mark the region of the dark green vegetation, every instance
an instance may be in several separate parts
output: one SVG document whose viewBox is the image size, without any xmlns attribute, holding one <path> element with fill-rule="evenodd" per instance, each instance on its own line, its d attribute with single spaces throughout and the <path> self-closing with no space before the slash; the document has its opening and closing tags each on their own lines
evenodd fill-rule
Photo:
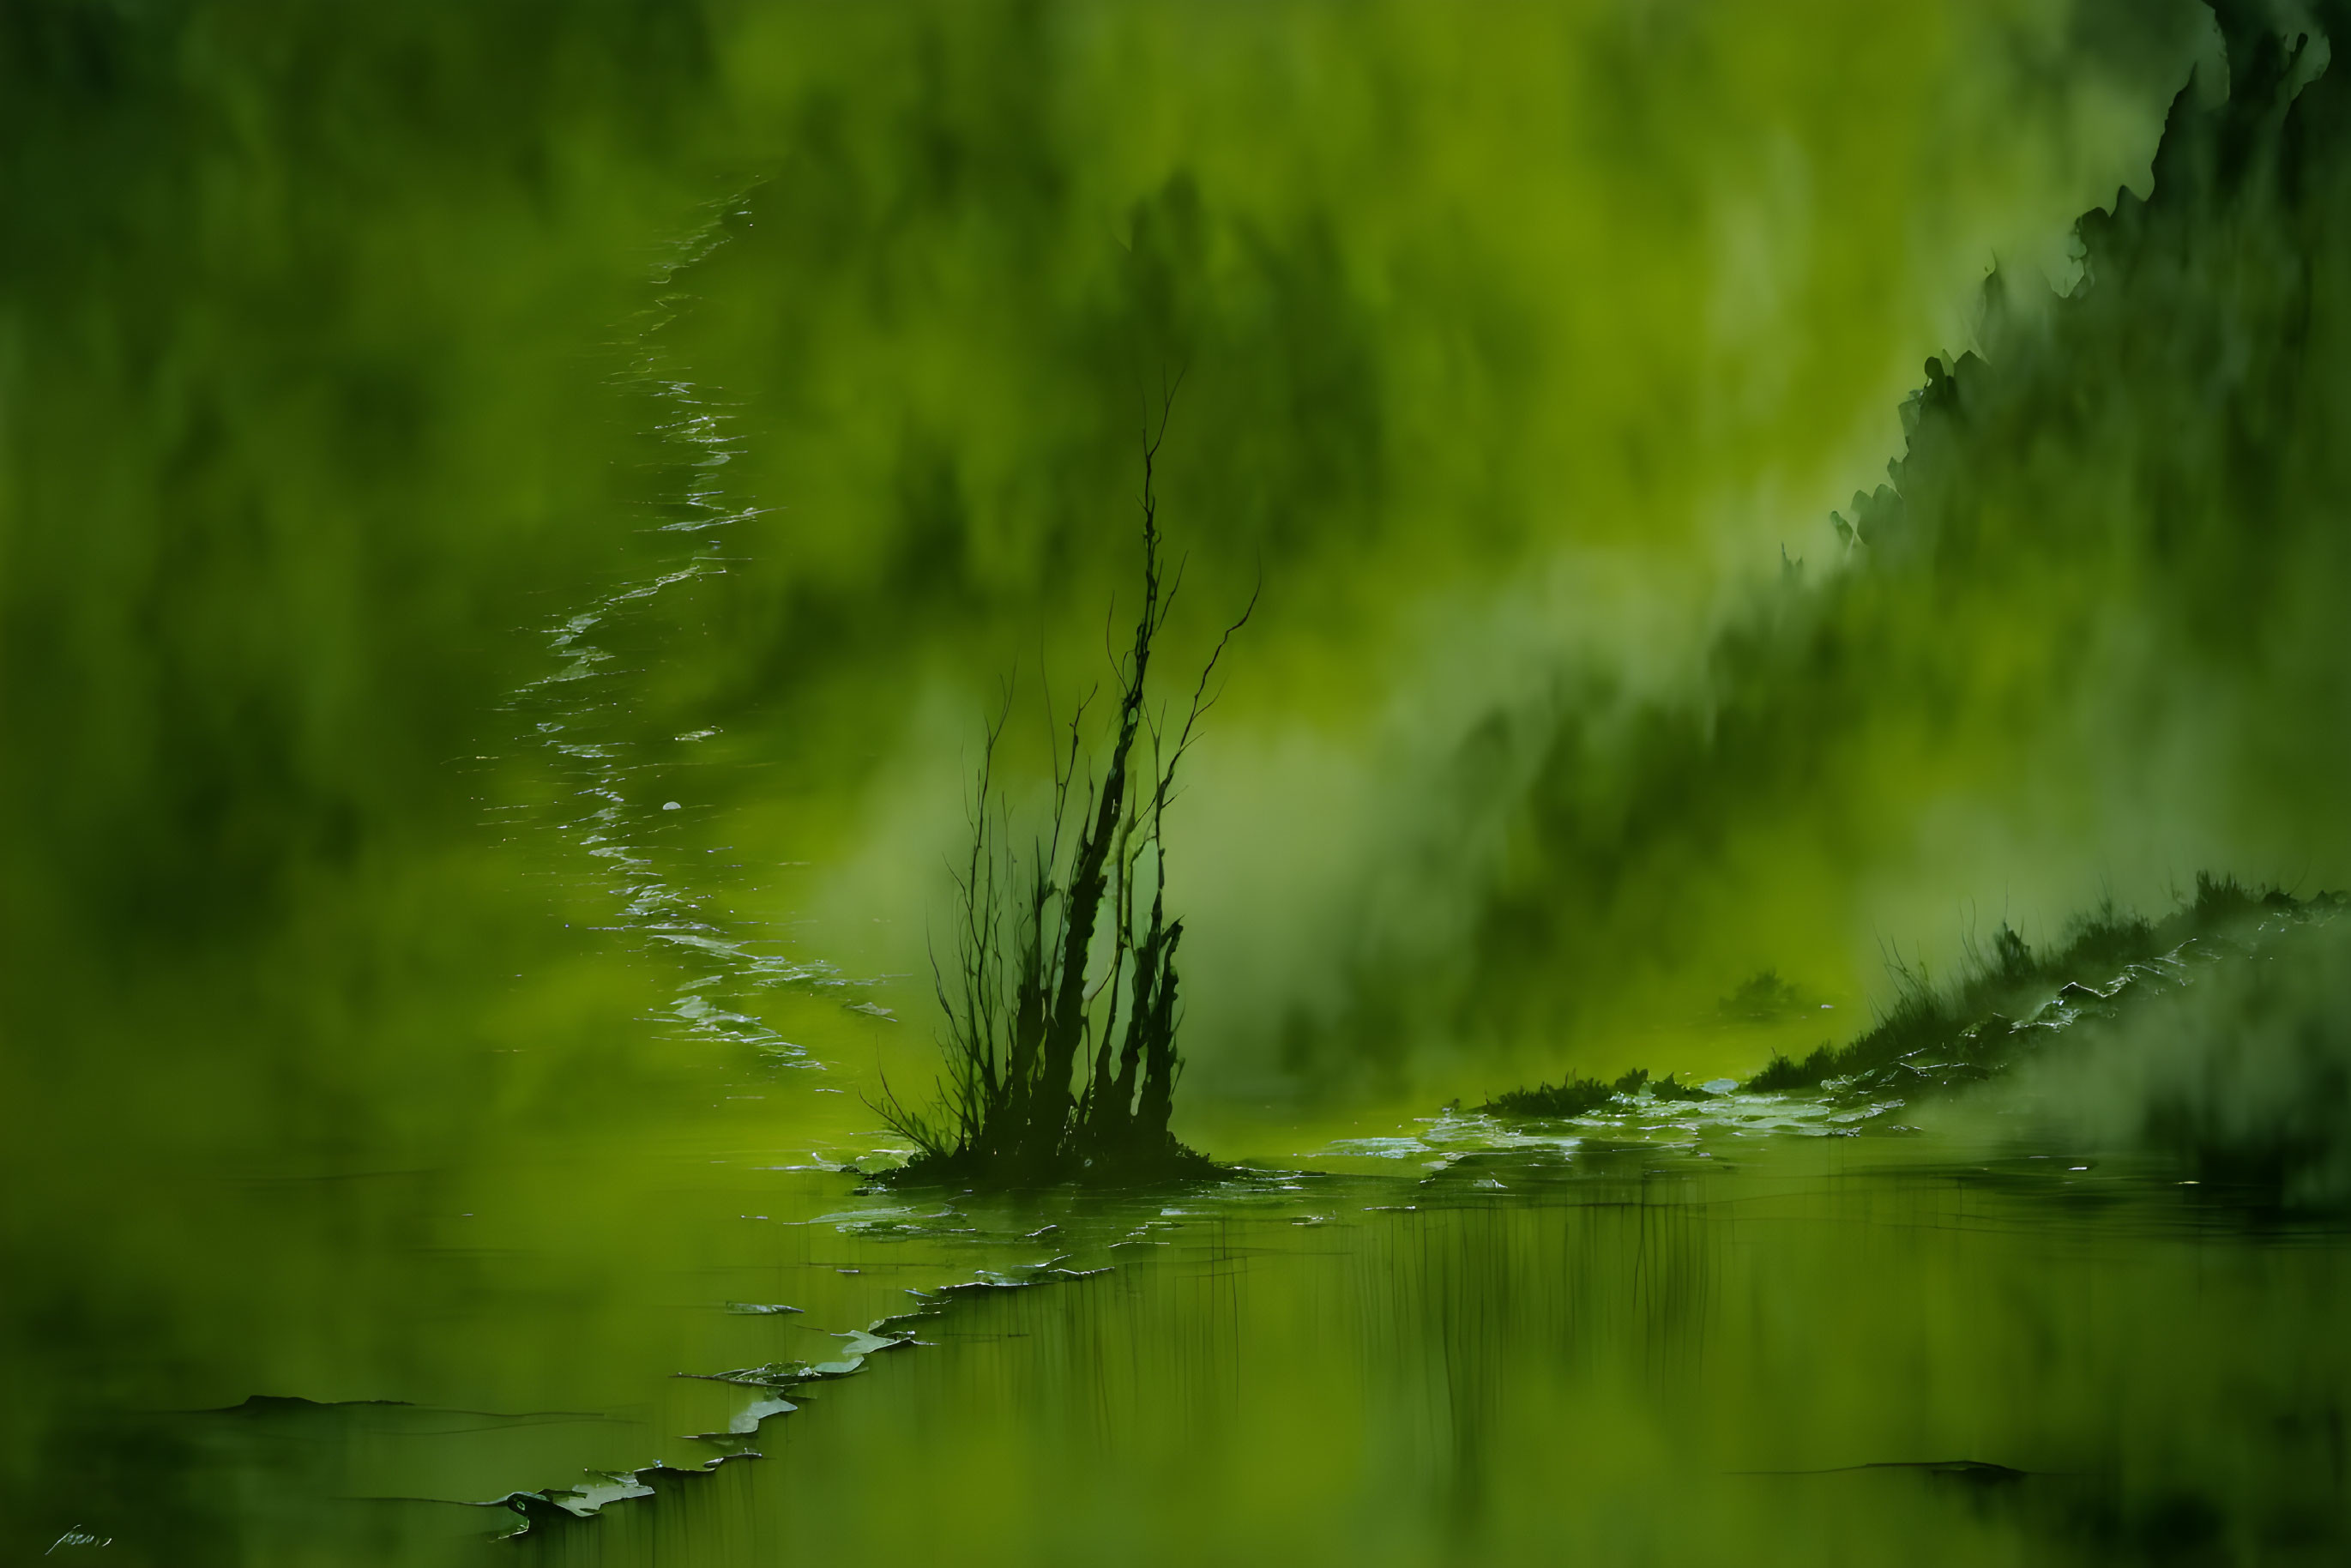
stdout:
<svg viewBox="0 0 2351 1568">
<path fill-rule="evenodd" d="M 1875 1025 L 1842 1046 L 1825 1042 L 1801 1060 L 1780 1055 L 1738 1087 L 1747 1094 L 1819 1094 L 1874 1117 L 1921 1099 L 2001 1081 L 2011 1092 L 1995 1103 L 2049 1142 L 2163 1155 L 2252 1201 L 2330 1210 L 2351 1201 L 2351 1033 L 2344 1022 L 2346 931 L 2339 893 L 2299 899 L 2277 888 L 2249 889 L 2231 877 L 2199 874 L 2193 895 L 2159 921 L 2105 906 L 2071 923 L 2062 941 L 2038 952 L 2003 921 L 1987 945 L 1968 944 L 1965 969 L 1943 986 L 1916 964 L 1894 964 L 1895 998 Z M 1557 1118 L 1638 1110 L 1647 1103 L 1706 1096 L 1636 1068 L 1611 1083 L 1579 1078 L 1497 1095 L 1479 1109 L 1499 1115 Z"/>
<path fill-rule="evenodd" d="M 2351 563 L 2340 498 L 2351 489 L 2345 366 L 2351 363 L 2351 69 L 2276 34 L 2258 6 L 2219 7 L 2226 47 L 2173 102 L 2146 191 L 2124 191 L 2078 222 L 2081 276 L 2060 296 L 2006 268 L 1986 281 L 1975 350 L 1938 356 L 1902 411 L 1907 450 L 1816 544 L 1710 643 L 1699 697 L 1651 695 L 1602 667 L 1566 674 L 1544 698 L 1493 707 L 1462 764 L 1526 779 L 1506 805 L 1513 848 L 1441 988 L 1374 961 L 1349 1011 L 1295 1049 L 1404 1053 L 1427 1030 L 1504 1042 L 1573 1040 L 1581 1052 L 1684 1001 L 1693 959 L 1750 972 L 1767 957 L 1792 974 L 1864 961 L 1870 929 L 1913 928 L 1933 911 L 2011 897 L 2063 911 L 2118 868 L 2143 901 L 2168 873 L 2205 863 L 2335 884 L 2351 848 L 2336 782 L 2351 772 L 2351 679 L 2339 610 Z M 1876 866 L 1904 900 L 1850 921 L 1851 867 Z M 2315 8 L 2338 37 L 2345 10 Z"/>
<path fill-rule="evenodd" d="M 1555 1085 L 1544 1084 L 1511 1091 L 1494 1096 L 1479 1109 L 1486 1113 L 1509 1115 L 1563 1118 L 1582 1115 L 1616 1101 L 1633 1101 L 1645 1095 L 1652 1101 L 1671 1102 L 1703 1099 L 1707 1092 L 1696 1086 L 1680 1084 L 1671 1072 L 1653 1082 L 1646 1069 L 1635 1067 L 1611 1083 L 1570 1076 Z"/>
<path fill-rule="evenodd" d="M 1967 969 L 1951 987 L 1938 988 L 1921 968 L 1896 964 L 1896 998 L 1876 1025 L 1839 1049 L 1825 1043 L 1800 1061 L 1778 1056 L 1741 1087 L 1754 1092 L 1817 1088 L 1832 1079 L 1858 1077 L 1861 1089 L 1981 1079 L 2045 1037 L 2046 1026 L 2064 1023 L 2084 1008 L 2113 1009 L 2136 989 L 2162 983 L 2162 970 L 2148 967 L 2159 958 L 2177 969 L 2188 956 L 2222 956 L 2249 960 L 2261 955 L 2252 929 L 2267 917 L 2283 923 L 2331 917 L 2343 900 L 2323 893 L 2305 903 L 2274 888 L 2251 893 L 2231 877 L 2198 873 L 2194 898 L 2158 923 L 2107 906 L 2074 921 L 2060 946 L 2037 954 L 2003 921 L 1985 950 L 1971 950 Z"/>
<path fill-rule="evenodd" d="M 1526 800 L 1527 870 L 1489 904 L 1459 995 L 1462 1012 L 1509 1036 L 1539 1019 L 1570 1037 L 1594 1020 L 1583 993 L 1558 994 L 1541 977 L 1562 947 L 1625 973 L 1668 972 L 1699 928 L 1736 920 L 1740 867 L 1768 863 L 1780 880 L 1750 888 L 1748 921 L 1776 926 L 1799 868 L 1917 857 L 1918 804 L 1964 799 L 1991 853 L 2036 842 L 2064 860 L 2121 831 L 2199 859 L 2211 843 L 2291 866 L 2336 864 L 2336 783 L 2351 768 L 2342 725 L 2314 718 L 2351 708 L 2338 607 L 2351 564 L 2338 499 L 2351 483 L 2341 369 L 2351 348 L 2351 75 L 2273 30 L 2256 6 L 2218 6 L 2227 60 L 2174 100 L 2145 198 L 2126 191 L 2078 223 L 2083 277 L 2064 297 L 2039 299 L 1998 273 L 1985 285 L 1980 352 L 1935 361 L 1902 414 L 1909 445 L 1884 485 L 1836 517 L 1836 568 L 1814 583 L 1795 572 L 1711 647 L 1706 704 L 1593 702 L 1551 734 Z M 2192 904 L 2158 922 L 2103 911 L 2039 952 L 2004 925 L 1938 988 L 1918 963 L 1897 968 L 1896 999 L 1862 1037 L 1768 1065 L 1749 1088 L 1793 1091 L 1848 1078 L 1865 1090 L 1980 1075 L 2046 1035 L 2029 1018 L 2062 986 L 2064 1017 L 2108 1008 L 2112 981 L 2195 938 L 2225 963 L 2227 931 L 2262 910 L 2303 930 L 2332 909 L 2201 877 Z M 1596 1103 L 1589 1082 L 1562 1088 L 1561 1103 Z"/>
<path fill-rule="evenodd" d="M 1966 942 L 1966 969 L 1949 985 L 1938 985 L 1920 964 L 1893 960 L 1894 999 L 1873 1026 L 1841 1046 L 1825 1041 L 1801 1061 L 1780 1054 L 1739 1087 L 1749 1093 L 1791 1093 L 1829 1087 L 1844 1093 L 1907 1095 L 1976 1082 L 2009 1069 L 2083 1019 L 2113 1022 L 2129 1006 L 2178 990 L 2189 967 L 2249 967 L 2277 956 L 2281 938 L 2333 919 L 2346 902 L 2338 893 L 2295 898 L 2281 889 L 2247 889 L 2235 878 L 2198 873 L 2194 895 L 2161 920 L 2106 906 L 2072 921 L 2062 942 L 2038 953 L 2003 921 L 1984 945 Z M 1706 1092 L 1635 1067 L 1612 1083 L 1577 1077 L 1495 1095 L 1478 1110 L 1505 1116 L 1582 1116 L 1623 1100 L 1694 1100 Z M 1739 989 L 1743 999 L 1785 988 L 1768 972 Z"/>
<path fill-rule="evenodd" d="M 1647 1070 L 1635 1067 L 1612 1083 L 1570 1075 L 1556 1084 L 1543 1084 L 1510 1091 L 1494 1096 L 1479 1109 L 1493 1113 L 1548 1117 L 1573 1117 L 1596 1109 L 1616 1097 L 1636 1094 L 1647 1080 Z"/>
<path fill-rule="evenodd" d="M 1013 841 L 1012 811 L 994 781 L 1003 716 L 989 729 L 972 806 L 973 840 L 956 884 L 959 916 L 954 979 L 934 962 L 938 1001 L 946 1019 L 948 1071 L 939 1104 L 925 1112 L 885 1098 L 881 1113 L 919 1150 L 893 1176 L 905 1181 L 1021 1185 L 1064 1180 L 1110 1186 L 1214 1176 L 1217 1167 L 1170 1132 L 1181 1012 L 1176 959 L 1185 925 L 1167 915 L 1165 816 L 1227 642 L 1249 617 L 1246 609 L 1208 655 L 1179 726 L 1150 700 L 1150 663 L 1182 581 L 1164 575 L 1154 482 L 1156 441 L 1144 455 L 1141 603 L 1128 651 L 1112 656 L 1115 702 L 1106 767 L 1098 779 L 1084 748 L 1086 701 L 1072 714 L 1053 778 L 1050 823 L 1023 857 Z M 1105 933 L 1110 953 L 1098 973 L 1092 957 Z"/>
</svg>

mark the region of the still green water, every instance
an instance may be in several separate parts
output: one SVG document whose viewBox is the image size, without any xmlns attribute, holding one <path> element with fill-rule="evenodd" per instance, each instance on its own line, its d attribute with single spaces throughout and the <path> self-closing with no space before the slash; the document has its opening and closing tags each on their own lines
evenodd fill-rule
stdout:
<svg viewBox="0 0 2351 1568">
<path fill-rule="evenodd" d="M 455 1185 L 401 1272 L 349 1310 L 410 1315 L 425 1327 L 393 1405 L 253 1405 L 139 1421 L 142 1440 L 183 1467 L 181 1511 L 116 1499 L 84 1525 L 135 1561 L 180 1562 L 210 1525 L 252 1563 L 1192 1562 L 2333 1562 L 2351 1537 L 2342 1421 L 2351 1367 L 2337 1325 L 2351 1249 L 2340 1232 L 2264 1226 L 2167 1176 L 2076 1159 L 1986 1156 L 1935 1139 L 1737 1135 L 1695 1117 L 1652 1138 L 1476 1151 L 1488 1130 L 1464 1120 L 1393 1174 L 1255 1175 L 1199 1191 L 1125 1199 L 860 1193 L 852 1177 L 774 1165 L 775 1150 L 643 1158 L 643 1208 L 605 1216 L 631 1239 L 631 1269 L 587 1291 L 496 1194 L 512 1176 Z M 778 1390 L 688 1376 L 806 1363 L 838 1375 Z M 586 1521 L 541 1504 L 523 1538 L 485 1543 L 522 1521 L 478 1503 L 542 1488 Z M 350 1200 L 309 1186 L 274 1202 L 340 1213 Z M 312 1385 L 312 1396 L 381 1395 L 384 1382 Z"/>
<path fill-rule="evenodd" d="M 1947 968 L 1998 910 L 2039 945 L 2102 894 L 2158 907 L 2199 866 L 2327 887 L 2351 880 L 2342 416 L 2351 114 L 2323 44 L 2272 70 L 2267 15 L 2186 5 L 670 5 L 320 6 L 21 0 L 0 25 L 0 1562 L 223 1564 L 517 1562 L 2339 1561 L 2346 1543 L 2340 1224 L 2135 1151 L 2142 1111 L 2182 1082 L 2254 1145 L 2281 1121 L 2340 1147 L 2344 1000 L 2314 982 L 2270 1021 L 2292 1047 L 2209 1071 L 2218 1013 L 2167 1034 L 2158 1072 L 2085 1059 L 2065 1117 L 1864 1132 L 1823 1103 L 1719 1100 L 1627 1125 L 1519 1129 L 1433 1108 L 1565 1071 L 1740 1076 L 1868 1019 L 1887 954 Z M 1172 831 L 1189 958 L 1182 1136 L 1249 1171 L 1222 1187 L 1127 1198 L 870 1192 L 839 1168 L 889 1148 L 866 1098 L 934 1071 L 927 962 L 981 714 L 1016 669 L 1015 772 L 1041 773 L 1037 674 L 1080 693 L 1129 560 L 1141 413 L 1180 372 L 1165 517 L 1192 555 L 1176 663 L 1265 586 Z M 1717 1001 L 1771 967 L 1804 1006 L 1767 1026 L 1725 1022 Z"/>
</svg>

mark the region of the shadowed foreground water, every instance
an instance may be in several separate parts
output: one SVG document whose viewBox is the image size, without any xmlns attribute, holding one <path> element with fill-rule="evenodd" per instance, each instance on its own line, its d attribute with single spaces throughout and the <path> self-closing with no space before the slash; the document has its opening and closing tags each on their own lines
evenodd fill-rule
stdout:
<svg viewBox="0 0 2351 1568">
<path fill-rule="evenodd" d="M 135 1420 L 115 1440 L 175 1453 L 182 1485 L 235 1517 L 230 1561 L 448 1563 L 1130 1562 L 2337 1562 L 2351 1534 L 2344 1477 L 2347 1353 L 2334 1325 L 2351 1252 L 2337 1230 L 2272 1221 L 2167 1174 L 2051 1157 L 1980 1158 L 1921 1138 L 1723 1139 L 1693 1144 L 1503 1149 L 1399 1175 L 1248 1176 L 1218 1188 L 1165 1197 L 1000 1198 L 857 1189 L 852 1176 L 705 1163 L 665 1172 L 673 1258 L 583 1312 L 546 1256 L 508 1239 L 465 1254 L 474 1286 L 444 1312 L 451 1358 L 377 1391 L 418 1405 L 269 1403 Z M 80 1523 L 147 1562 L 174 1560 L 130 1498 L 116 1517 Z M 483 1366 L 471 1348 L 493 1343 L 531 1364 Z M 467 1386 L 508 1403 L 465 1409 Z"/>
</svg>

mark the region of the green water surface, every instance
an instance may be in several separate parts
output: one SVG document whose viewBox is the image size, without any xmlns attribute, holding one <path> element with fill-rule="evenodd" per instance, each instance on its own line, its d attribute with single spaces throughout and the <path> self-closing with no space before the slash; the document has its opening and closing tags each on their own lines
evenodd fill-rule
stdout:
<svg viewBox="0 0 2351 1568">
<path fill-rule="evenodd" d="M 638 1208 L 604 1217 L 633 1239 L 626 1273 L 583 1281 L 514 1215 L 458 1185 L 398 1274 L 341 1310 L 411 1317 L 424 1328 L 400 1378 L 313 1384 L 311 1398 L 400 1396 L 406 1405 L 256 1403 L 99 1424 L 82 1440 L 137 1491 L 82 1503 L 122 1560 L 284 1563 L 1187 1562 L 2335 1562 L 2351 1534 L 2341 1419 L 2351 1375 L 2335 1326 L 2351 1252 L 2339 1232 L 2251 1218 L 2219 1194 L 2123 1163 L 1970 1152 L 1932 1137 L 1744 1136 L 1688 1121 L 1635 1142 L 1589 1136 L 1479 1151 L 1478 1128 L 1447 1129 L 1448 1153 L 1358 1174 L 1247 1174 L 1217 1186 L 1124 1198 L 881 1191 L 763 1155 L 644 1157 Z M 273 1204 L 340 1211 L 349 1202 L 312 1186 Z M 780 1387 L 680 1375 L 768 1369 Z M 481 1505 L 541 1490 L 526 1533 L 517 1512 Z"/>
</svg>

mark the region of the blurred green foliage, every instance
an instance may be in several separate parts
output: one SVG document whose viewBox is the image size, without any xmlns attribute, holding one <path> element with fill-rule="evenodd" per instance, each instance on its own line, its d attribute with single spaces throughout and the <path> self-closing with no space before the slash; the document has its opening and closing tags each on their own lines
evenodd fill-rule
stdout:
<svg viewBox="0 0 2351 1568">
<path fill-rule="evenodd" d="M 1636 1057 L 1611 1030 L 1696 1008 L 1764 966 L 1844 1004 L 1876 963 L 1871 930 L 1944 930 L 1957 898 L 2072 908 L 2100 874 L 2132 887 L 2200 864 L 2340 876 L 2339 534 L 2341 89 L 2315 53 L 2272 82 L 2254 21 L 2179 107 L 2152 194 L 2085 228 L 2083 286 L 2064 251 L 2073 215 L 2147 170 L 2166 101 L 2222 45 L 2193 5 L 1574 5 L 526 4 L 342 8 L 255 0 L 21 0 L 0 10 L 0 1081 L 10 1412 L 0 1462 L 16 1500 L 70 1496 L 53 1421 L 184 1378 L 288 1392 L 413 1354 L 414 1314 L 337 1311 L 350 1296 L 459 1296 L 466 1265 L 428 1249 L 447 1171 L 482 1164 L 579 1266 L 549 1293 L 589 1303 L 621 1259 L 583 1213 L 646 1213 L 628 1140 L 667 1138 L 747 1064 L 700 1058 L 644 1021 L 677 1004 L 673 968 L 613 931 L 633 894 L 569 836 L 582 783 L 541 744 L 542 723 L 625 759 L 611 792 L 630 832 L 659 821 L 673 882 L 709 893 L 692 856 L 738 850 L 742 913 L 921 1019 L 921 944 L 981 706 L 1008 669 L 1085 689 L 1129 542 L 1142 413 L 1180 375 L 1165 516 L 1192 563 L 1168 657 L 1190 664 L 1261 574 L 1268 594 L 1179 815 L 1194 1095 L 1436 1079 L 1513 1053 L 1611 1073 Z M 514 695 L 559 667 L 546 633 L 611 591 L 695 569 L 611 617 L 561 713 Z M 862 1074 L 893 1026 L 807 988 L 773 1004 L 798 1041 Z M 1910 448 L 1844 559 L 1822 512 L 1904 439 Z M 336 1202 L 270 1197 L 285 1172 L 386 1182 Z M 806 1092 L 762 1137 L 847 1124 Z M 1906 406 L 1917 361 L 1975 346 Z M 1995 254 L 2002 293 L 1970 305 Z"/>
<path fill-rule="evenodd" d="M 1987 878 L 1887 849 L 1918 820 L 1876 779 L 1834 811 L 1883 826 L 1870 842 L 1777 847 L 1782 821 L 1760 800 L 1732 844 L 1711 800 L 1744 767 L 1703 650 L 1778 575 L 1781 541 L 1822 576 L 1827 501 L 1902 439 L 1894 408 L 1924 347 L 1961 338 L 1989 256 L 2063 276 L 2073 214 L 2145 167 L 2164 104 L 2201 47 L 2196 11 L 1817 7 L 1812 16 L 1592 6 L 1489 8 L 1473 24 L 1433 7 L 1012 7 L 831 17 L 763 10 L 725 60 L 780 151 L 675 286 L 679 312 L 650 345 L 658 371 L 704 398 L 727 453 L 710 482 L 741 520 L 708 570 L 643 607 L 607 735 L 650 759 L 708 728 L 742 783 L 703 782 L 732 842 L 821 868 L 791 904 L 866 970 L 920 975 L 922 909 L 941 920 L 964 762 L 1004 673 L 1043 669 L 1066 697 L 1097 682 L 1105 614 L 1122 580 L 1143 413 L 1182 378 L 1164 471 L 1171 538 L 1192 552 L 1179 659 L 1264 577 L 1265 609 L 1173 828 L 1186 844 L 1197 1090 L 1232 1094 L 1446 1077 L 1461 1056 L 1609 1050 L 1601 1034 L 1773 964 L 1835 997 L 1857 994 L 1875 914 L 1935 927 Z M 1809 702 L 1799 657 L 1776 643 L 1738 677 Z M 1901 733 L 1878 734 L 1871 768 L 1907 779 Z M 1045 746 L 1015 729 L 1007 751 L 1041 775 Z"/>
<path fill-rule="evenodd" d="M 643 413 L 611 385 L 653 264 L 716 188 L 706 131 L 711 37 L 697 14 L 665 5 L 340 8 L 32 0 L 0 10 L 0 1015 L 2 1346 L 12 1400 L 0 1438 L 9 1516 L 159 1480 L 81 1449 L 68 1433 L 110 1406 L 171 1397 L 160 1364 L 266 1386 L 329 1363 L 368 1364 L 412 1333 L 397 1312 L 362 1319 L 332 1304 L 402 1276 L 437 1166 L 492 1135 L 510 1145 L 573 1120 L 616 1073 L 643 1074 L 643 980 L 584 938 L 610 901 L 493 815 L 548 788 L 499 704 L 549 662 L 538 628 L 641 562 L 629 526 Z M 324 1215 L 270 1186 L 287 1171 L 350 1181 Z M 217 1560 L 192 1517 L 185 1561 Z"/>
<path fill-rule="evenodd" d="M 2158 910 L 2199 854 L 2311 889 L 2351 873 L 2351 844 L 2335 801 L 2351 690 L 2336 608 L 2343 582 L 2344 226 L 2351 140 L 2344 80 L 2248 17 L 2231 37 L 2227 94 L 2192 85 L 2174 105 L 2147 201 L 2125 192 L 2081 224 L 2085 276 L 2064 298 L 2037 300 L 2001 275 L 1986 282 L 1980 353 L 1927 364 L 1927 384 L 1904 405 L 1907 451 L 1876 494 L 1857 495 L 1813 582 L 1795 570 L 1714 639 L 1697 692 L 1646 701 L 1594 676 L 1557 701 L 1495 719 L 1531 727 L 1540 758 L 1513 810 L 1511 854 L 1475 923 L 1457 990 L 1402 981 L 1364 991 L 1330 1051 L 1454 1032 L 1510 1040 L 1606 1027 L 1722 950 L 1726 933 L 1823 953 L 1864 901 L 1882 931 L 1958 935 L 1961 900 L 2013 894 L 2053 930 L 2066 910 L 2053 890 L 2123 883 Z"/>
<path fill-rule="evenodd" d="M 0 20 L 9 240 L 1 289 L 5 459 L 0 495 L 0 697 L 10 736 L 0 763 L 0 893 L 12 1072 L 155 1107 L 130 1145 L 186 1139 L 246 1148 L 380 1119 L 445 1119 L 449 1048 L 477 1031 L 485 973 L 522 967 L 471 950 L 478 942 L 536 952 L 546 903 L 479 858 L 484 810 L 516 784 L 466 757 L 512 749 L 496 705 L 546 660 L 535 630 L 633 562 L 628 534 L 607 520 L 628 497 L 634 411 L 604 384 L 624 363 L 614 335 L 643 301 L 649 255 L 692 219 L 691 93 L 709 75 L 708 39 L 693 16 L 664 5 L 413 10 L 337 18 L 304 5 L 30 4 Z M 391 1064 L 432 1106 L 405 1105 Z M 37 1111 L 12 1143 L 51 1132 Z"/>
</svg>

